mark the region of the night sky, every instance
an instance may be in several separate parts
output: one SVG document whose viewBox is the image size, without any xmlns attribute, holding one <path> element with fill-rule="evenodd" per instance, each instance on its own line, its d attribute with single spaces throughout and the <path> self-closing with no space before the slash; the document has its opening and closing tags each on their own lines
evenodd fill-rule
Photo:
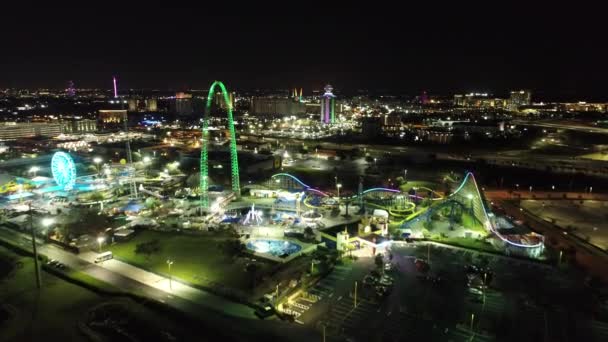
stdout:
<svg viewBox="0 0 608 342">
<path fill-rule="evenodd" d="M 439 5 L 422 8 L 384 6 L 374 9 L 351 6 L 347 8 L 325 7 L 302 2 L 294 2 L 281 11 L 275 9 L 240 10 L 238 14 L 223 16 L 218 13 L 233 13 L 232 4 L 222 9 L 154 8 L 150 5 L 114 10 L 57 8 L 33 11 L 3 11 L 0 27 L 3 31 L 0 55 L 0 87 L 37 87 L 64 88 L 67 80 L 74 80 L 77 87 L 111 87 L 111 75 L 118 74 L 122 87 L 171 89 L 205 88 L 213 78 L 223 80 L 230 88 L 239 89 L 303 87 L 306 94 L 328 82 L 347 93 L 362 89 L 415 95 L 424 90 L 431 94 L 449 94 L 453 92 L 485 91 L 500 95 L 513 88 L 530 88 L 543 100 L 561 99 L 608 100 L 607 31 L 601 10 L 586 7 L 581 9 L 544 7 L 531 8 L 524 3 L 503 8 L 489 4 L 445 9 Z"/>
</svg>

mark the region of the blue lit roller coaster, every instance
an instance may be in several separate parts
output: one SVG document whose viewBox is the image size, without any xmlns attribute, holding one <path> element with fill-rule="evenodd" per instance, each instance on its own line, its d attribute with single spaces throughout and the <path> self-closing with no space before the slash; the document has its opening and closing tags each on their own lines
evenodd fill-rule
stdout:
<svg viewBox="0 0 608 342">
<path fill-rule="evenodd" d="M 75 184 L 76 176 L 76 170 L 75 165 L 73 160 L 69 154 L 64 152 L 56 152 L 53 156 L 51 162 L 51 168 L 53 177 L 56 183 L 60 187 L 65 190 L 71 190 Z"/>
</svg>

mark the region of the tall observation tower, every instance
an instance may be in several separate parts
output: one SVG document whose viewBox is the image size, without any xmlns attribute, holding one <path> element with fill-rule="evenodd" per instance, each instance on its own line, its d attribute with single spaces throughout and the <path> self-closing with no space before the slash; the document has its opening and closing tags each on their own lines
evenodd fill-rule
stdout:
<svg viewBox="0 0 608 342">
<path fill-rule="evenodd" d="M 335 122 L 335 100 L 336 96 L 332 93 L 333 87 L 329 84 L 324 87 L 325 93 L 321 97 L 321 101 L 320 105 L 321 111 L 321 122 L 325 124 L 330 124 Z"/>
</svg>

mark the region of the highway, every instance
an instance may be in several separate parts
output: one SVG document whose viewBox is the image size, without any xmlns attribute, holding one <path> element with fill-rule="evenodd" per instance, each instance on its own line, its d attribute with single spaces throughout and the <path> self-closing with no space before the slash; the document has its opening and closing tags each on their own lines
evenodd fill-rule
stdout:
<svg viewBox="0 0 608 342">
<path fill-rule="evenodd" d="M 532 126 L 550 128 L 558 129 L 579 131 L 584 132 L 604 134 L 608 134 L 608 129 L 606 128 L 579 125 L 567 124 L 553 123 L 545 122 L 531 121 L 513 120 L 512 123 L 517 125 L 528 126 Z"/>
</svg>

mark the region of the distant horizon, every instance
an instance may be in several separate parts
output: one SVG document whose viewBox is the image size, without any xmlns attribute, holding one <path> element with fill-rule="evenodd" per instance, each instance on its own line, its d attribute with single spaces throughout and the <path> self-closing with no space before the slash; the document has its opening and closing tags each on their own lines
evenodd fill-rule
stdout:
<svg viewBox="0 0 608 342">
<path fill-rule="evenodd" d="M 564 92 L 560 94 L 556 93 L 548 93 L 527 88 L 516 88 L 508 90 L 496 91 L 484 90 L 475 90 L 444 92 L 436 92 L 425 90 L 415 93 L 407 90 L 362 88 L 356 89 L 344 89 L 334 86 L 334 92 L 349 97 L 361 95 L 381 96 L 409 97 L 414 98 L 422 94 L 423 91 L 429 96 L 448 97 L 458 94 L 481 93 L 487 93 L 488 97 L 503 98 L 508 98 L 510 91 L 529 90 L 532 92 L 532 98 L 533 102 L 577 102 L 581 101 L 594 102 L 608 102 L 608 95 L 604 97 L 598 96 L 586 96 L 580 97 L 576 94 Z M 124 92 L 186 92 L 190 91 L 203 92 L 209 91 L 203 87 L 193 87 L 189 88 L 171 87 L 164 88 L 156 87 L 148 87 L 124 88 L 118 87 L 119 92 L 119 96 L 130 96 Z M 235 88 L 231 87 L 229 83 L 225 83 L 229 91 L 252 93 L 250 92 L 281 92 L 290 93 L 295 87 L 269 87 Z M 16 90 L 39 91 L 45 90 L 49 91 L 58 92 L 63 91 L 68 88 L 54 87 L 0 87 L 1 90 Z M 114 88 L 94 87 L 78 87 L 76 81 L 74 83 L 76 91 L 101 91 L 112 93 Z M 318 88 L 296 87 L 299 92 L 299 88 L 303 88 L 303 96 L 313 96 L 312 91 L 321 92 L 324 88 L 321 86 Z"/>
</svg>

